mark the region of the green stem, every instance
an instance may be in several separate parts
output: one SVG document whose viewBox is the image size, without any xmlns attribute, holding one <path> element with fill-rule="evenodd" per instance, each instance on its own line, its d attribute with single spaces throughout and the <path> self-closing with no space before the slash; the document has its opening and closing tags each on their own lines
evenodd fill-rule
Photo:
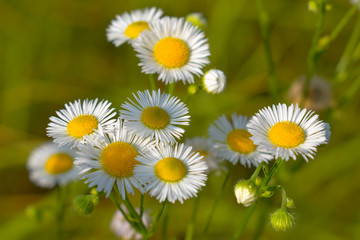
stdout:
<svg viewBox="0 0 360 240">
<path fill-rule="evenodd" d="M 175 86 L 175 82 L 168 84 L 166 84 L 166 93 L 171 94 L 169 95 L 173 95 L 173 93 Z"/>
<path fill-rule="evenodd" d="M 326 10 L 326 0 L 321 0 L 321 2 L 318 21 L 317 20 L 314 36 L 313 38 L 311 47 L 307 57 L 306 82 L 305 80 L 305 82 L 303 90 L 303 94 L 302 101 L 301 105 L 303 105 L 306 98 L 307 98 L 309 90 L 311 79 L 314 73 L 316 64 L 320 56 L 321 51 L 318 51 L 318 45 L 321 33 L 324 23 L 325 16 Z"/>
<path fill-rule="evenodd" d="M 144 200 L 144 196 L 141 192 L 140 199 L 140 215 L 141 219 L 143 215 L 144 206 L 143 208 Z"/>
<path fill-rule="evenodd" d="M 358 6 L 356 5 L 355 5 L 351 8 L 350 8 L 344 16 L 338 23 L 334 29 L 329 36 L 331 41 L 335 40 L 336 38 L 342 30 L 346 25 L 351 18 L 358 10 Z"/>
<path fill-rule="evenodd" d="M 125 195 L 125 199 L 124 203 L 127 208 L 129 211 L 131 216 L 135 217 L 142 230 L 143 234 L 143 236 L 147 235 L 147 229 L 143 222 L 141 217 L 140 216 L 136 211 L 132 205 L 130 201 L 127 196 L 128 195 Z"/>
<path fill-rule="evenodd" d="M 199 202 L 199 196 L 197 196 L 194 201 L 194 205 L 193 210 L 191 217 L 191 218 L 188 224 L 186 233 L 185 240 L 192 240 L 194 232 L 195 226 L 196 216 L 198 208 Z"/>
<path fill-rule="evenodd" d="M 350 63 L 352 55 L 357 43 L 360 36 L 360 15 L 357 15 L 357 20 L 353 29 L 350 37 L 343 54 L 340 59 L 336 67 L 336 73 L 335 84 L 338 84 L 342 82 L 346 79 L 347 75 L 346 73 L 349 62 Z M 353 9 L 355 6 L 355 11 L 359 7 L 354 5 L 349 11 Z"/>
<path fill-rule="evenodd" d="M 66 196 L 65 189 L 58 186 L 57 189 L 57 198 L 58 208 L 56 212 L 56 217 L 57 235 L 57 239 L 60 240 L 62 239 L 63 231 L 63 222 L 65 211 L 65 198 Z"/>
<path fill-rule="evenodd" d="M 257 2 L 259 18 L 261 34 L 263 41 L 266 55 L 266 59 L 268 67 L 269 79 L 269 86 L 271 95 L 274 101 L 276 101 L 277 97 L 277 87 L 278 89 L 277 83 L 278 81 L 276 76 L 273 58 L 271 50 L 270 40 L 269 33 L 269 18 L 264 6 L 263 1 L 264 0 L 257 0 Z"/>
<path fill-rule="evenodd" d="M 257 221 L 255 233 L 253 239 L 254 240 L 258 240 L 261 236 L 263 233 L 268 219 L 268 215 L 269 201 L 264 201 L 263 208 L 261 209 L 260 214 Z"/>
<path fill-rule="evenodd" d="M 248 209 L 246 213 L 245 217 L 242 222 L 240 226 L 235 234 L 233 238 L 235 240 L 239 239 L 239 238 L 246 226 L 248 222 L 254 211 L 255 207 L 257 203 L 258 202 L 256 202 L 252 204 Z"/>
<path fill-rule="evenodd" d="M 163 215 L 164 214 L 162 222 L 162 229 L 161 238 L 162 240 L 166 240 L 167 238 L 167 232 L 168 224 L 169 214 L 169 210 L 170 206 L 168 205 L 166 205 L 164 211 Z"/>
<path fill-rule="evenodd" d="M 339 103 L 340 101 L 339 107 L 343 106 L 352 99 L 359 93 L 360 85 L 360 76 L 358 76 L 354 81 L 348 88 L 344 95 L 340 100 Z"/>
<path fill-rule="evenodd" d="M 149 237 L 153 235 L 156 227 L 158 223 L 158 222 L 160 219 L 164 209 L 167 203 L 167 200 L 165 200 L 162 204 L 155 218 L 153 223 L 152 223 L 150 228 L 148 234 Z"/>
<path fill-rule="evenodd" d="M 263 167 L 267 165 L 266 164 L 265 162 L 261 162 L 257 167 L 253 174 L 252 175 L 250 179 L 250 181 L 255 181 L 255 180 L 259 173 L 263 168 Z"/>
<path fill-rule="evenodd" d="M 282 197 L 282 201 L 281 208 L 282 210 L 286 210 L 287 198 L 285 189 L 281 186 L 279 186 L 280 192 L 281 190 Z"/>
<path fill-rule="evenodd" d="M 275 173 L 283 162 L 284 160 L 280 158 L 278 158 L 270 170 L 268 176 L 266 176 L 264 180 L 262 185 L 265 187 L 266 187 Z"/>
<path fill-rule="evenodd" d="M 152 74 L 148 74 L 149 78 L 150 85 L 152 90 L 156 90 L 156 85 L 154 77 Z"/>
<path fill-rule="evenodd" d="M 220 199 L 223 194 L 226 184 L 229 178 L 234 167 L 234 165 L 230 165 L 232 166 L 229 168 L 227 173 L 225 177 L 219 192 L 218 191 L 218 195 L 217 195 L 213 205 L 210 211 L 209 217 L 208 217 L 203 233 L 202 237 L 203 236 L 204 238 L 207 233 L 209 227 L 211 223 L 212 219 L 213 216 L 216 208 Z"/>
<path fill-rule="evenodd" d="M 116 197 L 116 195 L 112 192 L 110 195 L 111 200 L 112 200 L 118 209 L 122 214 L 125 219 L 134 229 L 135 230 L 140 233 L 141 231 L 141 230 L 138 225 L 134 223 L 134 222 L 130 220 L 128 216 L 122 208 Z"/>
</svg>

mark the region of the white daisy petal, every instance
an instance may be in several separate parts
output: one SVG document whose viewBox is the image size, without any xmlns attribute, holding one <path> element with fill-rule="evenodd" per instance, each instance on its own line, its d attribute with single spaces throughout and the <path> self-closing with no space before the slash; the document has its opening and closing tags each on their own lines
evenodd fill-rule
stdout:
<svg viewBox="0 0 360 240">
<path fill-rule="evenodd" d="M 277 106 L 273 105 L 272 108 L 268 107 L 261 110 L 251 119 L 247 125 L 249 132 L 253 135 L 251 138 L 254 142 L 254 143 L 262 146 L 268 151 L 272 153 L 276 158 L 280 157 L 287 161 L 292 157 L 295 161 L 298 154 L 302 155 L 307 162 L 307 157 L 313 158 L 316 152 L 317 147 L 322 144 L 328 143 L 330 136 L 330 128 L 328 124 L 318 120 L 319 116 L 312 111 L 308 111 L 305 109 L 301 109 L 296 105 L 292 105 L 288 107 L 284 104 L 279 103 Z"/>
<path fill-rule="evenodd" d="M 248 120 L 247 116 L 237 115 L 235 112 L 231 117 L 231 121 L 227 119 L 225 115 L 222 115 L 211 124 L 208 131 L 210 138 L 214 144 L 214 152 L 218 157 L 229 161 L 234 165 L 240 162 L 244 166 L 256 166 L 262 162 L 269 162 L 273 157 L 273 156 L 250 140 L 251 135 L 246 127 Z"/>
<path fill-rule="evenodd" d="M 78 156 L 75 161 L 75 163 L 79 168 L 82 174 L 82 179 L 87 179 L 84 183 L 89 183 L 89 187 L 96 186 L 98 191 L 104 191 L 107 197 L 109 196 L 115 183 L 124 200 L 127 192 L 134 194 L 134 188 L 137 188 L 141 191 L 143 191 L 142 185 L 137 178 L 134 177 L 133 169 L 138 162 L 134 158 L 145 153 L 150 148 L 154 147 L 155 143 L 152 139 L 137 136 L 128 132 L 122 119 L 118 119 L 116 123 L 112 125 L 112 131 L 105 132 L 100 129 L 96 130 L 93 136 L 86 136 L 86 144 L 79 146 Z"/>
<path fill-rule="evenodd" d="M 78 179 L 78 174 L 79 170 L 73 163 L 76 154 L 72 150 L 67 147 L 63 146 L 60 147 L 52 142 L 48 142 L 43 144 L 34 150 L 31 154 L 27 162 L 27 167 L 29 171 L 29 177 L 32 182 L 37 185 L 44 188 L 52 188 L 56 185 L 62 186 L 66 185 L 70 182 Z"/>
<path fill-rule="evenodd" d="M 177 145 L 169 145 L 159 144 L 158 146 L 152 149 L 146 155 L 137 157 L 137 159 L 141 164 L 136 166 L 134 172 L 136 177 L 140 178 L 144 182 L 150 183 L 146 187 L 146 191 L 149 191 L 150 196 L 155 196 L 161 202 L 167 200 L 173 203 L 177 200 L 181 203 L 185 200 L 191 197 L 195 197 L 202 186 L 204 186 L 207 179 L 205 172 L 207 169 L 206 163 L 199 154 L 192 151 L 192 147 L 186 146 L 183 144 Z"/>
<path fill-rule="evenodd" d="M 160 20 L 150 23 L 150 30 L 146 30 L 141 33 L 138 38 L 134 41 L 133 46 L 141 62 L 139 64 L 142 68 L 142 72 L 149 74 L 159 73 L 158 78 L 167 84 L 179 81 L 194 83 L 194 74 L 198 76 L 202 74 L 202 67 L 209 63 L 208 57 L 210 56 L 209 47 L 205 35 L 201 30 L 182 18 L 169 17 L 165 17 Z"/>
<path fill-rule="evenodd" d="M 61 146 L 65 145 L 71 148 L 75 148 L 84 141 L 84 135 L 92 135 L 95 129 L 101 128 L 105 128 L 115 122 L 115 119 L 111 119 L 116 115 L 115 108 L 109 109 L 111 103 L 103 100 L 98 103 L 98 99 L 92 100 L 87 99 L 82 102 L 78 100 L 72 103 L 65 104 L 65 109 L 56 112 L 58 117 L 50 116 L 50 122 L 46 130 L 48 136 L 53 138 L 55 143 Z"/>
<path fill-rule="evenodd" d="M 117 47 L 121 45 L 126 42 L 132 43 L 138 36 L 142 31 L 149 28 L 149 24 L 154 21 L 159 20 L 164 11 L 153 7 L 152 8 L 138 9 L 133 11 L 129 13 L 126 12 L 121 15 L 117 15 L 115 20 L 112 20 L 108 28 L 106 29 L 108 41 L 112 42 Z"/>
<path fill-rule="evenodd" d="M 162 141 L 167 143 L 171 142 L 172 143 L 176 142 L 176 139 L 180 139 L 185 131 L 176 125 L 188 125 L 191 117 L 188 115 L 188 109 L 185 104 L 181 102 L 177 97 L 172 97 L 168 94 L 164 93 L 161 94 L 160 90 L 150 92 L 147 90 L 143 92 L 139 92 L 133 97 L 136 99 L 137 103 L 136 103 L 129 99 L 130 102 L 126 102 L 122 106 L 123 110 L 120 110 L 120 114 L 126 121 L 127 119 L 126 125 L 130 132 L 141 136 L 154 138 L 158 141 Z"/>
<path fill-rule="evenodd" d="M 207 92 L 214 94 L 218 94 L 224 91 L 224 90 L 226 86 L 226 77 L 224 73 L 220 70 L 216 69 L 211 69 L 205 73 L 202 79 L 204 88 Z"/>
</svg>

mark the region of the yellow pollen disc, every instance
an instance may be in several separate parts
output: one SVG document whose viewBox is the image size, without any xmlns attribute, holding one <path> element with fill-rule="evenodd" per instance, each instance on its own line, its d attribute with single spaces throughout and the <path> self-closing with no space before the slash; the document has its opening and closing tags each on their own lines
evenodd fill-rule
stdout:
<svg viewBox="0 0 360 240">
<path fill-rule="evenodd" d="M 186 43 L 182 40 L 177 38 L 169 37 L 167 37 L 162 39 L 155 45 L 154 50 L 154 56 L 157 62 L 164 66 L 164 67 L 171 68 L 179 68 L 181 67 L 187 63 L 190 55 L 190 50 Z"/>
<path fill-rule="evenodd" d="M 133 39 L 137 38 L 140 33 L 146 29 L 150 29 L 148 23 L 144 21 L 137 21 L 132 23 L 126 28 L 125 32 L 124 32 L 126 36 Z"/>
<path fill-rule="evenodd" d="M 98 122 L 96 118 L 92 115 L 81 115 L 75 118 L 68 123 L 67 127 L 67 131 L 70 136 L 77 138 L 81 138 L 85 135 L 91 134 L 98 126 Z"/>
<path fill-rule="evenodd" d="M 161 180 L 169 182 L 176 182 L 182 179 L 186 175 L 187 171 L 187 169 L 184 163 L 178 159 L 176 158 L 168 157 L 159 161 L 155 166 L 155 172 L 156 174 Z"/>
<path fill-rule="evenodd" d="M 73 158 L 69 155 L 65 153 L 58 153 L 51 155 L 47 160 L 45 166 L 45 170 L 47 173 L 54 174 L 58 174 L 66 172 L 72 168 L 73 166 Z"/>
<path fill-rule="evenodd" d="M 170 121 L 170 117 L 168 113 L 164 110 L 162 108 L 155 106 L 157 107 L 148 107 L 142 111 L 141 120 L 147 127 L 155 129 L 160 129 L 164 128 L 168 125 Z"/>
<path fill-rule="evenodd" d="M 279 147 L 290 148 L 291 148 L 295 147 L 301 144 L 305 141 L 305 133 L 303 129 L 298 125 L 294 123 L 288 121 L 285 121 L 277 123 L 273 126 L 272 126 L 268 134 L 270 141 L 275 145 Z"/>
<path fill-rule="evenodd" d="M 133 175 L 133 168 L 139 163 L 135 159 L 138 154 L 137 150 L 130 144 L 125 142 L 115 142 L 110 144 L 102 150 L 101 157 L 101 163 L 104 170 L 111 175 L 115 177 L 120 177 L 118 178 L 127 177 Z"/>
<path fill-rule="evenodd" d="M 227 143 L 232 150 L 243 154 L 247 154 L 253 152 L 256 148 L 256 146 L 250 138 L 252 136 L 247 130 L 241 129 L 233 129 L 227 136 Z"/>
</svg>

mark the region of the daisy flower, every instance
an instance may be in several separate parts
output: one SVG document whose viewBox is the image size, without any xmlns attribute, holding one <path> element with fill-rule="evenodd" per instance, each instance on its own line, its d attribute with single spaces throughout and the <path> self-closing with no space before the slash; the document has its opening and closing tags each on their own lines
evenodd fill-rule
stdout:
<svg viewBox="0 0 360 240">
<path fill-rule="evenodd" d="M 71 150 L 64 146 L 60 147 L 55 144 L 51 142 L 48 142 L 43 144 L 34 150 L 31 154 L 27 162 L 27 167 L 29 171 L 29 177 L 32 182 L 37 185 L 43 188 L 52 188 L 56 185 L 63 186 L 76 179 L 77 179 L 78 170 L 73 164 L 75 157 L 75 153 Z"/>
<path fill-rule="evenodd" d="M 214 143 L 214 150 L 218 157 L 229 161 L 234 165 L 240 162 L 244 166 L 250 167 L 252 165 L 256 166 L 263 161 L 266 162 L 270 161 L 273 157 L 272 155 L 265 151 L 260 147 L 255 144 L 250 138 L 252 136 L 247 129 L 246 126 L 248 119 L 246 116 L 238 115 L 234 112 L 231 116 L 231 120 L 227 119 L 225 115 L 220 116 L 214 123 L 210 125 L 208 132 L 211 139 Z"/>
<path fill-rule="evenodd" d="M 267 107 L 261 110 L 251 119 L 247 125 L 249 132 L 253 135 L 251 139 L 257 144 L 261 145 L 275 156 L 275 158 L 281 158 L 287 160 L 291 157 L 296 161 L 296 155 L 301 154 L 307 162 L 307 157 L 314 158 L 317 146 L 327 143 L 330 135 L 329 125 L 317 119 L 319 116 L 312 111 L 301 109 L 296 105 L 292 105 L 288 107 L 284 104 L 279 103 L 277 106 Z"/>
<path fill-rule="evenodd" d="M 87 137 L 87 144 L 78 146 L 80 150 L 76 159 L 75 164 L 79 166 L 82 179 L 87 179 L 84 183 L 89 183 L 89 187 L 97 186 L 97 191 L 104 191 L 107 197 L 109 196 L 115 183 L 124 200 L 127 192 L 134 194 L 134 187 L 142 190 L 142 185 L 134 175 L 133 170 L 138 161 L 134 159 L 148 150 L 147 149 L 153 146 L 154 142 L 147 138 L 139 137 L 129 133 L 124 125 L 123 120 L 119 119 L 118 120 L 111 133 L 105 133 L 100 129 L 96 131 L 96 136 L 91 138 Z"/>
<path fill-rule="evenodd" d="M 119 210 L 117 210 L 114 215 L 110 224 L 110 228 L 113 233 L 119 238 L 123 239 L 124 240 L 139 240 L 143 239 L 141 234 L 136 232 L 130 224 L 130 223 L 126 221 L 126 220 L 122 214 Z M 150 218 L 147 212 L 145 211 L 142 216 L 142 220 L 145 226 L 147 227 L 149 226 Z M 127 209 L 122 204 L 122 208 L 126 214 L 128 213 Z M 135 209 L 137 213 L 141 213 L 140 212 L 139 208 Z"/>
<path fill-rule="evenodd" d="M 92 135 L 97 128 L 105 128 L 109 125 L 114 123 L 116 119 L 111 119 L 116 115 L 115 108 L 109 109 L 111 103 L 103 100 L 98 103 L 98 99 L 92 100 L 87 99 L 82 102 L 78 100 L 65 105 L 65 109 L 61 109 L 60 111 L 56 111 L 57 117 L 51 116 L 47 129 L 47 135 L 53 138 L 55 143 L 62 145 L 66 145 L 72 148 L 77 147 L 84 138 L 85 135 Z"/>
<path fill-rule="evenodd" d="M 135 40 L 133 46 L 140 60 L 139 64 L 142 68 L 142 72 L 149 74 L 159 73 L 158 78 L 167 84 L 179 81 L 194 83 L 194 74 L 198 76 L 203 74 L 201 68 L 205 65 L 209 63 L 208 56 L 210 55 L 209 48 L 205 35 L 201 30 L 182 18 L 169 17 L 165 17 L 160 20 L 149 24 L 151 31 L 146 30 L 141 33 L 138 39 Z"/>
<path fill-rule="evenodd" d="M 133 93 L 136 103 L 129 99 L 130 103 L 126 101 L 121 107 L 125 109 L 120 111 L 121 117 L 127 120 L 126 125 L 130 131 L 135 133 L 141 136 L 154 138 L 159 141 L 176 143 L 176 138 L 179 140 L 185 131 L 181 128 L 177 126 L 182 125 L 189 125 L 190 117 L 188 115 L 188 109 L 185 104 L 181 102 L 178 98 L 165 93 L 161 94 L 160 90 L 151 93 L 147 90 L 143 92 L 138 91 L 137 96 Z"/>
<path fill-rule="evenodd" d="M 205 74 L 202 79 L 203 79 L 203 86 L 205 90 L 209 93 L 216 94 L 223 92 L 226 86 L 226 77 L 224 73 L 220 70 L 216 69 L 212 69 L 205 73 Z"/>
<path fill-rule="evenodd" d="M 183 203 L 183 201 L 191 197 L 195 197 L 199 189 L 204 186 L 207 179 L 205 172 L 207 169 L 206 163 L 202 159 L 203 157 L 198 153 L 192 152 L 192 147 L 186 146 L 183 144 L 177 145 L 168 145 L 160 144 L 160 145 L 150 150 L 146 155 L 137 157 L 137 160 L 142 164 L 136 166 L 134 171 L 136 176 L 142 179 L 142 181 L 147 183 L 146 188 L 151 196 L 155 196 L 161 202 L 167 200 L 173 203 L 177 200 Z"/>
<path fill-rule="evenodd" d="M 185 140 L 185 144 L 189 146 L 192 146 L 194 151 L 198 152 L 202 157 L 203 155 L 203 160 L 205 161 L 208 168 L 207 173 L 208 173 L 213 170 L 217 170 L 219 168 L 218 163 L 221 160 L 215 155 L 213 147 L 213 143 L 210 139 L 203 137 L 195 137 L 193 138 L 189 138 Z"/>
<path fill-rule="evenodd" d="M 111 21 L 111 23 L 107 29 L 106 29 L 108 41 L 112 42 L 117 47 L 121 45 L 125 42 L 131 42 L 138 37 L 141 32 L 149 28 L 149 23 L 150 23 L 159 19 L 163 13 L 163 11 L 154 7 L 150 8 L 138 9 L 131 12 L 130 13 L 126 12 L 121 15 L 116 15 L 116 19 Z"/>
</svg>

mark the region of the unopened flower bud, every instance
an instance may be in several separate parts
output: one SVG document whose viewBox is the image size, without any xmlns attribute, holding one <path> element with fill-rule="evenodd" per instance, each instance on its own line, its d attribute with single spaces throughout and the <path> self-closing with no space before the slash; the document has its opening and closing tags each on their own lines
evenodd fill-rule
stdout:
<svg viewBox="0 0 360 240">
<path fill-rule="evenodd" d="M 310 0 L 308 3 L 308 7 L 309 11 L 316 13 L 317 13 L 319 9 L 318 4 L 316 1 L 312 0 Z"/>
<path fill-rule="evenodd" d="M 240 180 L 235 186 L 234 192 L 237 199 L 238 204 L 242 204 L 246 207 L 250 206 L 251 205 L 257 200 L 258 194 L 258 190 L 256 186 L 252 181 L 246 180 Z"/>
<path fill-rule="evenodd" d="M 92 197 L 92 201 L 94 205 L 97 205 L 99 202 L 99 192 L 94 188 L 93 188 L 90 193 Z"/>
<path fill-rule="evenodd" d="M 203 15 L 202 13 L 194 12 L 196 13 L 191 13 L 186 16 L 186 20 L 191 23 L 195 26 L 199 27 L 201 30 L 205 30 L 207 24 L 207 20 L 206 19 Z"/>
<path fill-rule="evenodd" d="M 262 183 L 262 178 L 258 176 L 259 177 L 256 177 L 255 181 L 255 185 L 258 186 L 260 186 Z"/>
<path fill-rule="evenodd" d="M 190 95 L 193 95 L 197 93 L 198 89 L 199 88 L 195 85 L 193 84 L 189 86 L 187 92 L 188 90 L 188 94 Z"/>
<path fill-rule="evenodd" d="M 295 225 L 295 217 L 291 213 L 286 210 L 282 209 L 278 209 L 271 215 L 270 222 L 273 228 L 277 231 L 285 231 L 291 228 Z"/>
<path fill-rule="evenodd" d="M 91 214 L 94 210 L 94 208 L 93 197 L 90 195 L 79 195 L 81 196 L 77 196 L 73 201 L 73 207 L 76 212 L 82 215 L 87 215 Z"/>
<path fill-rule="evenodd" d="M 293 199 L 289 198 L 287 198 L 286 201 L 286 207 L 291 209 L 295 207 L 295 205 Z"/>
</svg>

